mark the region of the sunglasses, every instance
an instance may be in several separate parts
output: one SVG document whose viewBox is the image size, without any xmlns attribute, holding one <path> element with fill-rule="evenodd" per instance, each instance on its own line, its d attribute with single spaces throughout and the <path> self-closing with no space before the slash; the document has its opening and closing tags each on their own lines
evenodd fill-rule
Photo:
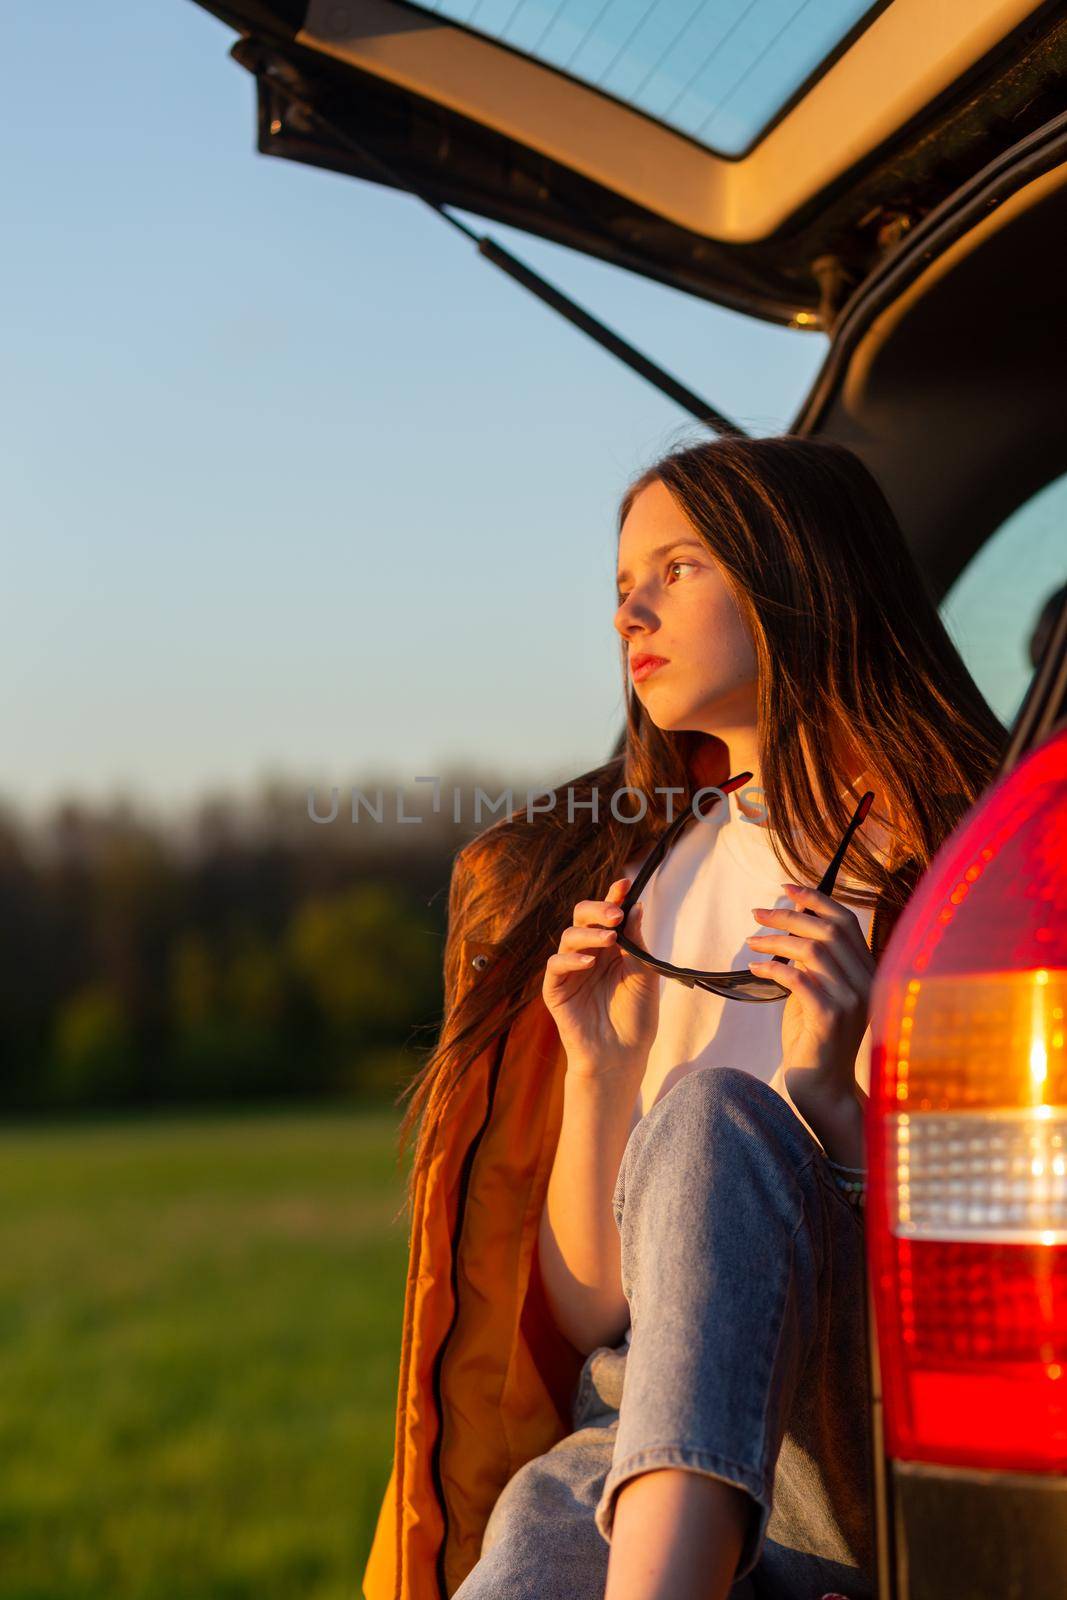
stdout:
<svg viewBox="0 0 1067 1600">
<path fill-rule="evenodd" d="M 627 952 L 653 969 L 690 987 L 696 986 L 729 999 L 754 1002 L 772 1001 L 787 998 L 792 991 L 769 977 L 756 975 L 742 968 L 716 972 L 680 967 L 661 959 L 638 947 L 620 928 L 616 940 Z M 663 832 L 621 903 L 625 918 L 636 903 L 649 880 L 686 824 L 696 815 L 690 807 L 680 813 Z M 817 887 L 822 894 L 830 894 L 853 834 L 867 815 L 874 800 L 874 791 L 867 791 L 862 796 Z M 741 772 L 720 785 L 712 803 L 752 779 L 752 772 Z M 777 953 L 772 959 L 786 964 L 789 959 Z"/>
</svg>

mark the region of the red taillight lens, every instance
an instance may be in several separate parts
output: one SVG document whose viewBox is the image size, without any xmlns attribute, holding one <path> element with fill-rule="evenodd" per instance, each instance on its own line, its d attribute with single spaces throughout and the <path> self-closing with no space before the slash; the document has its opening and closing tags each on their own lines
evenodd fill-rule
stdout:
<svg viewBox="0 0 1067 1600">
<path fill-rule="evenodd" d="M 897 1459 L 1051 1472 L 1067 1472 L 1067 733 L 1060 732 L 1034 751 L 985 797 L 932 863 L 896 927 L 884 956 L 872 996 L 872 1068 L 869 1116 L 869 1242 L 881 1361 L 888 1455 Z"/>
</svg>

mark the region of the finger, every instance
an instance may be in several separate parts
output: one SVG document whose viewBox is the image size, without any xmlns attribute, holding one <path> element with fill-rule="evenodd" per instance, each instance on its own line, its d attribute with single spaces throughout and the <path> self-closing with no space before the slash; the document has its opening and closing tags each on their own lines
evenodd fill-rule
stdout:
<svg viewBox="0 0 1067 1600">
<path fill-rule="evenodd" d="M 869 949 L 855 911 L 816 889 L 790 884 L 782 884 L 783 890 L 791 895 L 799 911 L 784 913 L 787 919 L 798 915 L 803 916 L 808 925 L 807 931 L 813 936 L 827 938 L 853 950 L 866 971 L 874 971 Z M 790 928 L 788 919 L 783 925 Z"/>
<path fill-rule="evenodd" d="M 572 973 L 589 971 L 595 963 L 596 955 L 591 952 L 567 952 L 551 954 L 546 963 L 546 976 L 545 981 L 547 985 L 562 980 Z"/>
<path fill-rule="evenodd" d="M 844 931 L 844 925 L 836 915 L 825 914 L 814 910 L 798 910 L 786 907 L 755 907 L 751 909 L 756 920 L 788 931 L 809 934 L 813 937 L 827 938 Z"/>
<path fill-rule="evenodd" d="M 864 953 L 869 953 L 866 941 L 854 911 L 835 902 L 827 902 L 835 908 L 833 914 L 777 908 L 753 907 L 753 914 L 756 920 L 767 925 L 827 941 L 843 942 L 854 950 L 861 959 Z"/>
<path fill-rule="evenodd" d="M 771 976 L 798 994 L 807 1008 L 824 1020 L 832 1020 L 843 1014 L 850 1014 L 860 1006 L 860 999 L 847 983 L 838 976 L 811 968 L 783 967 L 780 963 L 766 962 L 750 963 L 750 970 L 760 975 Z"/>
<path fill-rule="evenodd" d="M 850 1010 L 858 1006 L 865 994 L 866 984 L 854 984 L 838 960 L 838 952 L 833 945 L 787 935 L 766 945 L 761 942 L 758 948 L 762 950 L 769 949 L 797 962 L 801 970 L 816 975 L 827 990 L 836 997 L 841 1005 Z"/>
<path fill-rule="evenodd" d="M 806 886 L 783 883 L 783 891 L 787 893 L 797 909 L 824 918 L 833 923 L 844 925 L 846 919 L 853 916 L 851 909 L 842 905 L 831 897 L 816 889 Z"/>
<path fill-rule="evenodd" d="M 589 925 L 567 927 L 560 939 L 559 952 L 579 951 L 590 950 L 617 943 L 617 934 L 615 928 L 602 928 Z"/>
<path fill-rule="evenodd" d="M 603 900 L 587 900 L 579 903 L 574 907 L 573 920 L 574 925 L 604 925 L 609 922 L 615 924 L 621 923 L 620 903 L 629 889 L 631 879 L 621 879 L 612 884 L 608 892 L 608 897 Z"/>
<path fill-rule="evenodd" d="M 805 969 L 815 971 L 834 981 L 842 981 L 858 996 L 865 995 L 870 986 L 871 975 L 855 954 L 836 937 L 826 941 L 786 933 L 778 934 L 752 935 L 746 942 L 760 954 L 780 955 L 787 959 L 799 962 Z"/>
<path fill-rule="evenodd" d="M 810 1011 L 822 1021 L 830 1022 L 836 1013 L 828 997 L 821 988 L 818 979 L 799 968 L 789 967 L 769 962 L 749 962 L 749 969 L 758 976 L 769 976 L 798 996 L 806 1010 Z"/>
</svg>

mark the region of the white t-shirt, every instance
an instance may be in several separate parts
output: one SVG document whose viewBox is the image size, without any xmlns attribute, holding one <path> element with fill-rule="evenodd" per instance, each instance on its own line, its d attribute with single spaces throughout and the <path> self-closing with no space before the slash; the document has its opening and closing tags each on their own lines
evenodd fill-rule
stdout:
<svg viewBox="0 0 1067 1600">
<path fill-rule="evenodd" d="M 644 907 L 643 935 L 646 948 L 674 964 L 710 970 L 746 969 L 750 960 L 771 958 L 745 942 L 750 935 L 771 930 L 752 916 L 752 907 L 797 909 L 780 884 L 792 876 L 775 858 L 763 823 L 746 818 L 735 791 L 711 805 L 705 796 L 706 819 L 689 821 L 639 897 Z M 782 1067 L 781 1022 L 786 1001 L 751 1003 L 731 1000 L 665 977 L 661 982 L 659 1024 L 634 1110 L 633 1128 L 680 1077 L 697 1068 L 729 1066 L 753 1073 L 781 1094 L 796 1111 L 786 1089 Z M 870 1031 L 868 1026 L 857 1053 L 856 1080 L 866 1093 L 869 1084 Z M 647 848 L 630 859 L 620 875 L 634 878 L 647 854 Z M 866 939 L 874 908 L 852 907 Z M 880 856 L 878 831 L 872 835 L 869 817 L 862 826 L 870 847 Z M 857 882 L 839 872 L 834 893 Z"/>
</svg>

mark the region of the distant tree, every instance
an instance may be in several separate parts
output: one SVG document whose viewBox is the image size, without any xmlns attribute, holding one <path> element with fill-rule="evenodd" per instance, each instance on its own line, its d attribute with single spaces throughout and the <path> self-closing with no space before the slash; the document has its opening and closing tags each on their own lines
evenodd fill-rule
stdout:
<svg viewBox="0 0 1067 1600">
<path fill-rule="evenodd" d="M 333 896 L 313 898 L 298 909 L 290 926 L 287 945 L 292 967 L 321 1012 L 339 1073 L 347 1087 L 359 1082 L 358 1059 L 375 1057 L 374 1077 L 381 1080 L 382 1051 L 396 1050 L 427 1019 L 439 1001 L 439 948 L 418 911 L 390 883 L 363 882 Z"/>
<path fill-rule="evenodd" d="M 92 983 L 66 999 L 56 1014 L 51 1060 L 44 1097 L 55 1104 L 121 1103 L 135 1095 L 138 1080 L 136 1051 L 120 997 L 103 985 Z"/>
<path fill-rule="evenodd" d="M 280 952 L 252 928 L 239 924 L 230 937 L 233 948 L 214 948 L 203 934 L 187 929 L 175 941 L 170 953 L 169 978 L 171 1032 L 165 1088 L 169 1097 L 221 1097 L 315 1089 L 291 1047 L 290 1031 L 286 1025 L 287 995 L 291 986 Z"/>
</svg>

